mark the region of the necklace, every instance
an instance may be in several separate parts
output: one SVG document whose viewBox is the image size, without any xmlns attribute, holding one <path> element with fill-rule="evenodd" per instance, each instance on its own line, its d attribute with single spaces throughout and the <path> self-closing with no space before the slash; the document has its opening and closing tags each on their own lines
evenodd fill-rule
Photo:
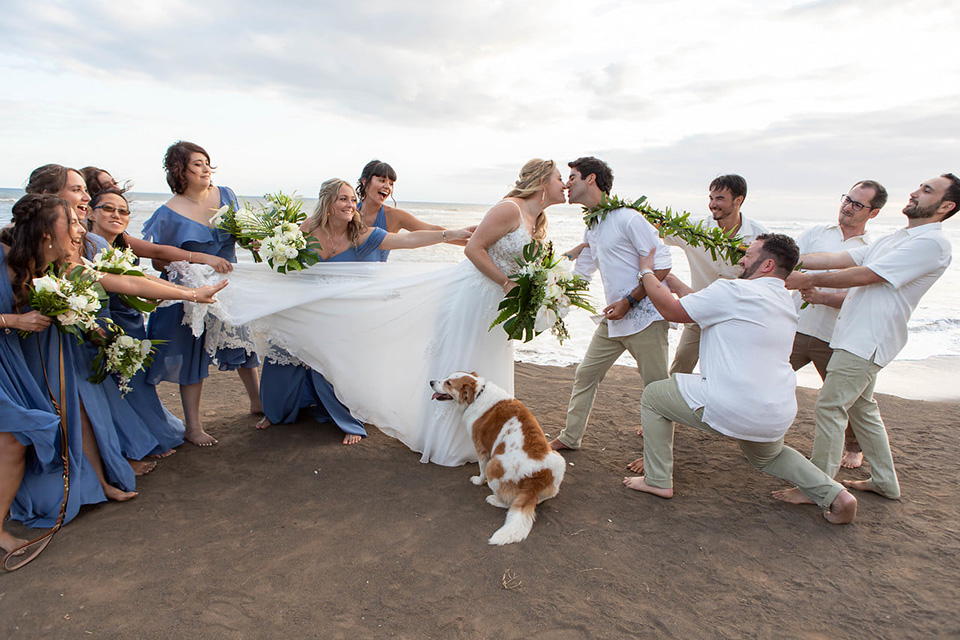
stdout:
<svg viewBox="0 0 960 640">
<path fill-rule="evenodd" d="M 196 204 L 201 204 L 206 199 L 209 194 L 209 189 L 206 195 L 199 199 L 195 199 L 189 196 L 184 193 L 178 194 L 186 199 Z"/>
<path fill-rule="evenodd" d="M 331 257 L 338 253 L 338 248 L 340 244 L 345 237 L 349 227 L 343 231 L 335 243 L 333 243 L 331 247 L 332 251 Z M 333 237 L 330 231 L 325 229 L 326 232 L 329 239 L 332 241 Z"/>
</svg>

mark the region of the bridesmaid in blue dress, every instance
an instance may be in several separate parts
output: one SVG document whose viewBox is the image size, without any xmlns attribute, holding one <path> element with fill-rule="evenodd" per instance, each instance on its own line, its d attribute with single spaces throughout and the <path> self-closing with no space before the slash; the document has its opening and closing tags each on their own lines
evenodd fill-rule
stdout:
<svg viewBox="0 0 960 640">
<path fill-rule="evenodd" d="M 443 231 L 444 227 L 430 224 L 421 220 L 404 210 L 386 205 L 386 200 L 392 196 L 397 176 L 396 172 L 388 163 L 373 159 L 364 166 L 356 187 L 356 192 L 360 202 L 359 209 L 362 222 L 369 227 L 377 227 L 392 233 L 400 231 L 436 230 Z M 386 262 L 389 256 L 389 250 L 379 249 L 377 259 L 382 262 Z M 451 241 L 451 244 L 465 245 L 466 241 Z"/>
<path fill-rule="evenodd" d="M 473 232 L 469 229 L 447 230 L 441 228 L 398 234 L 364 224 L 357 209 L 357 196 L 348 183 L 337 178 L 322 183 L 318 204 L 312 216 L 303 222 L 301 230 L 317 239 L 321 245 L 320 258 L 322 262 L 374 262 L 380 260 L 380 253 L 394 249 L 415 248 L 446 242 L 465 242 Z M 261 378 L 261 399 L 265 417 L 256 426 L 261 430 L 273 424 L 295 422 L 301 409 L 312 408 L 319 422 L 333 420 L 345 435 L 342 444 L 355 444 L 367 435 L 363 426 L 337 398 L 333 387 L 320 373 L 301 365 L 281 364 L 268 360 L 264 363 Z"/>
<path fill-rule="evenodd" d="M 144 224 L 142 237 L 155 243 L 175 246 L 191 253 L 203 253 L 236 263 L 235 242 L 231 235 L 210 225 L 210 220 L 216 210 L 227 204 L 238 204 L 235 194 L 229 188 L 213 186 L 209 153 L 194 143 L 180 141 L 168 148 L 164 160 L 167 182 L 175 195 Z M 149 338 L 168 340 L 167 344 L 160 346 L 147 380 L 153 385 L 163 380 L 179 383 L 185 420 L 185 440 L 199 446 L 215 445 L 218 441 L 203 430 L 200 419 L 200 404 L 203 380 L 207 377 L 209 365 L 216 360 L 220 370 L 237 370 L 249 397 L 251 414 L 262 414 L 257 373 L 259 357 L 242 349 L 220 349 L 214 359 L 204 350 L 204 337 L 194 338 L 190 329 L 182 324 L 183 311 L 180 305 L 157 309 L 149 318 L 148 332 Z M 153 259 L 153 266 L 166 277 L 165 268 L 168 262 L 161 259 Z"/>
</svg>

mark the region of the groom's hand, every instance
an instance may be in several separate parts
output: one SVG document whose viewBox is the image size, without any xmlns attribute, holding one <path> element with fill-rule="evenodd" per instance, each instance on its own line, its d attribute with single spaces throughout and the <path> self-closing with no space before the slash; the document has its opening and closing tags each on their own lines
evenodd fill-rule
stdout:
<svg viewBox="0 0 960 640">
<path fill-rule="evenodd" d="M 604 308 L 603 313 L 607 320 L 618 320 L 624 317 L 631 308 L 629 301 L 624 298 Z"/>
</svg>

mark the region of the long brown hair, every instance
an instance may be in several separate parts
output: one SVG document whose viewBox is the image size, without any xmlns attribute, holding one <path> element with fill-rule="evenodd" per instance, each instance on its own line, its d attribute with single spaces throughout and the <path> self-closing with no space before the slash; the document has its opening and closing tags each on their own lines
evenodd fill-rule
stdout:
<svg viewBox="0 0 960 640">
<path fill-rule="evenodd" d="M 43 244 L 56 236 L 56 226 L 58 219 L 66 219 L 69 226 L 71 207 L 67 201 L 57 196 L 49 194 L 26 194 L 12 206 L 12 216 L 13 226 L 0 231 L 0 241 L 11 247 L 5 259 L 13 274 L 11 283 L 14 294 L 15 309 L 22 309 L 27 302 L 31 283 L 34 278 L 41 277 L 46 267 Z"/>
<path fill-rule="evenodd" d="M 338 196 L 340 188 L 345 185 L 352 190 L 351 186 L 347 181 L 337 178 L 332 178 L 323 182 L 319 191 L 318 202 L 314 212 L 305 222 L 306 233 L 310 233 L 319 227 L 327 228 L 332 207 Z M 366 228 L 360 216 L 359 211 L 355 210 L 353 218 L 348 224 L 348 236 L 352 245 L 356 247 L 360 236 Z"/>
<path fill-rule="evenodd" d="M 557 167 L 554 161 L 535 158 L 527 162 L 522 168 L 513 188 L 506 194 L 505 198 L 514 197 L 524 199 L 529 198 L 535 194 L 544 190 Z M 541 210 L 538 214 L 535 223 L 533 238 L 542 239 L 546 236 L 547 220 L 545 212 Z"/>
</svg>

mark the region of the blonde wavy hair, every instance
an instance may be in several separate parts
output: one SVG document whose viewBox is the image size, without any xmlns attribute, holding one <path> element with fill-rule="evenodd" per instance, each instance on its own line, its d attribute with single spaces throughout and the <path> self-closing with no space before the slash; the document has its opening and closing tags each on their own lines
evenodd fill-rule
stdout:
<svg viewBox="0 0 960 640">
<path fill-rule="evenodd" d="M 504 196 L 505 198 L 514 197 L 524 199 L 529 199 L 540 193 L 542 203 L 543 191 L 556 169 L 555 161 L 536 158 L 528 161 L 522 168 L 513 188 Z M 546 236 L 547 220 L 545 212 L 541 210 L 536 219 L 533 237 L 541 240 Z"/>
<path fill-rule="evenodd" d="M 327 228 L 332 207 L 338 196 L 341 186 L 346 186 L 353 191 L 352 186 L 347 181 L 337 178 L 332 178 L 323 182 L 319 191 L 318 202 L 313 214 L 307 220 L 305 226 L 307 233 L 311 233 L 319 227 Z M 366 228 L 361 218 L 359 211 L 355 209 L 352 220 L 348 224 L 348 236 L 352 245 L 356 248 L 359 238 Z"/>
</svg>

